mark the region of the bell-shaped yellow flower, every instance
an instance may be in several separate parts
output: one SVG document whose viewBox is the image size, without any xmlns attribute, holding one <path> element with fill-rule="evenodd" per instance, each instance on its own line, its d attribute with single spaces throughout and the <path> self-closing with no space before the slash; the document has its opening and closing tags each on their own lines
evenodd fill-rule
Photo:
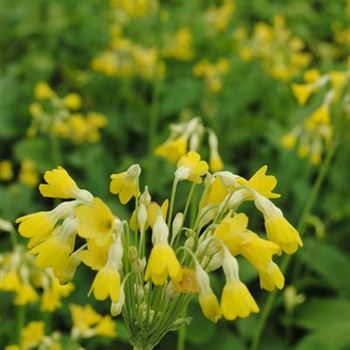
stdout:
<svg viewBox="0 0 350 350">
<path fill-rule="evenodd" d="M 72 110 L 77 110 L 81 108 L 82 103 L 80 95 L 79 95 L 76 93 L 69 93 L 69 94 L 65 96 L 63 100 L 64 104 L 64 106 Z"/>
<path fill-rule="evenodd" d="M 21 282 L 16 291 L 16 297 L 14 301 L 15 305 L 25 305 L 29 303 L 32 303 L 38 300 L 38 295 L 36 291 L 33 287 L 29 282 Z"/>
<path fill-rule="evenodd" d="M 292 91 L 300 106 L 304 105 L 314 91 L 314 85 L 312 84 L 302 84 L 292 83 L 291 86 Z"/>
<path fill-rule="evenodd" d="M 155 154 L 162 157 L 166 159 L 171 163 L 175 165 L 182 156 L 186 154 L 187 148 L 187 138 L 183 136 L 180 136 L 180 137 L 173 139 L 168 140 L 164 143 L 158 146 L 155 150 Z"/>
<path fill-rule="evenodd" d="M 111 176 L 110 191 L 111 193 L 119 195 L 119 199 L 122 204 L 127 204 L 132 197 L 137 197 L 140 195 L 139 184 L 139 176 L 141 172 L 141 167 L 137 164 L 133 164 L 135 165 L 130 166 L 128 170 L 124 172 L 117 174 L 112 174 Z"/>
<path fill-rule="evenodd" d="M 238 179 L 238 183 L 245 186 L 249 187 L 264 196 L 268 198 L 279 198 L 281 194 L 274 193 L 271 191 L 275 188 L 277 184 L 277 180 L 275 176 L 269 175 L 265 175 L 268 168 L 267 165 L 263 165 L 248 181 L 242 177 Z M 250 198 L 253 199 L 253 196 Z"/>
<path fill-rule="evenodd" d="M 264 270 L 259 271 L 260 283 L 260 287 L 265 290 L 272 291 L 276 288 L 281 289 L 284 287 L 284 282 L 285 280 L 283 275 L 281 271 L 277 265 L 272 261 L 270 261 Z"/>
<path fill-rule="evenodd" d="M 112 318 L 108 315 L 105 315 L 101 320 L 96 326 L 95 329 L 95 334 L 101 336 L 114 338 L 116 335 L 116 325 Z"/>
<path fill-rule="evenodd" d="M 229 282 L 225 285 L 222 293 L 221 302 L 221 308 L 223 316 L 228 320 L 234 320 L 238 317 L 244 318 L 248 316 L 252 313 L 256 313 L 259 312 L 259 308 L 249 291 L 245 284 L 238 280 Z"/>
<path fill-rule="evenodd" d="M 48 286 L 44 287 L 44 291 L 42 295 L 41 302 L 41 311 L 47 311 L 52 312 L 56 309 L 61 306 L 61 297 L 68 296 L 74 289 L 74 285 L 71 283 L 65 285 L 61 285 L 53 275 Z"/>
<path fill-rule="evenodd" d="M 223 201 L 229 192 L 229 191 L 228 187 L 224 185 L 220 177 L 218 176 L 214 176 L 211 180 L 210 178 L 210 183 L 207 188 L 203 195 L 200 204 L 201 209 L 207 205 L 214 206 L 214 205 L 218 205 L 223 202 Z"/>
<path fill-rule="evenodd" d="M 74 180 L 73 180 L 64 168 L 60 167 L 49 171 L 45 171 L 44 178 L 47 184 L 40 184 L 39 189 L 40 193 L 45 197 L 68 199 L 76 198 L 80 191 Z"/>
<path fill-rule="evenodd" d="M 145 279 L 147 280 L 150 278 L 155 285 L 160 285 L 164 284 L 169 275 L 172 280 L 179 282 L 182 278 L 182 271 L 181 266 L 176 257 L 175 253 L 171 247 L 167 244 L 156 244 L 152 249 L 148 262 L 145 274 Z"/>
<path fill-rule="evenodd" d="M 98 271 L 95 277 L 89 292 L 89 294 L 93 292 L 94 296 L 97 300 L 104 300 L 109 297 L 113 302 L 117 302 L 119 298 L 120 292 L 120 275 L 117 269 L 108 263 Z"/>
<path fill-rule="evenodd" d="M 34 90 L 34 97 L 39 100 L 43 100 L 50 99 L 55 93 L 47 83 L 48 82 L 42 81 L 40 81 L 35 85 Z"/>
<path fill-rule="evenodd" d="M 21 333 L 21 337 L 23 349 L 28 349 L 36 347 L 43 341 L 45 334 L 44 330 L 45 326 L 44 322 L 40 321 L 31 321 L 26 327 L 22 329 Z"/>
<path fill-rule="evenodd" d="M 115 228 L 115 220 L 112 213 L 107 205 L 99 198 L 95 197 L 90 204 L 82 205 L 76 208 L 75 213 L 77 218 L 79 222 L 77 229 L 78 234 L 82 237 L 86 239 L 95 240 L 99 246 L 103 246 L 110 238 L 112 233 Z"/>
<path fill-rule="evenodd" d="M 108 256 L 108 252 L 110 247 L 112 243 L 112 237 L 110 237 L 104 245 L 100 246 L 96 244 L 95 240 L 87 240 L 87 249 L 80 252 L 79 254 L 80 258 L 84 264 L 88 266 L 93 270 L 99 270 L 106 264 Z"/>
<path fill-rule="evenodd" d="M 208 170 L 208 164 L 204 161 L 201 160 L 200 156 L 197 152 L 191 151 L 185 155 L 181 157 L 177 164 L 177 169 L 175 173 L 175 177 L 179 180 L 187 180 L 198 184 L 202 183 L 202 177 Z"/>
<path fill-rule="evenodd" d="M 38 237 L 41 239 L 49 235 L 53 231 L 56 221 L 52 215 L 49 214 L 52 212 L 47 212 L 41 211 L 43 212 L 39 212 L 23 216 L 16 219 L 16 223 L 20 223 L 19 224 L 18 230 L 22 237 L 32 238 L 34 236 Z"/>
</svg>

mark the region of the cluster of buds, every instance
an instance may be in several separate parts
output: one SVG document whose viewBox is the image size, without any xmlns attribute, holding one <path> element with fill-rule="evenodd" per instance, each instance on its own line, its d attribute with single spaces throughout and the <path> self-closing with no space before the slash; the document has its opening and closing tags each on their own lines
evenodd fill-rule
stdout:
<svg viewBox="0 0 350 350">
<path fill-rule="evenodd" d="M 223 76 L 228 72 L 230 68 L 230 64 L 227 58 L 219 58 L 216 63 L 212 63 L 205 59 L 202 60 L 196 64 L 193 68 L 193 75 L 203 79 L 206 87 L 209 91 L 213 93 L 217 93 L 221 91 L 223 87 Z"/>
<path fill-rule="evenodd" d="M 304 106 L 313 93 L 323 96 L 322 102 L 302 123 L 297 125 L 289 132 L 282 137 L 282 144 L 286 149 L 291 149 L 297 146 L 298 153 L 300 157 L 304 158 L 308 157 L 311 163 L 315 165 L 319 164 L 325 149 L 331 145 L 333 137 L 333 123 L 331 117 L 332 106 L 339 106 L 344 113 L 350 115 L 350 95 L 346 92 L 346 88 L 349 84 L 350 78 L 350 70 L 334 71 L 321 75 L 318 70 L 312 69 L 304 73 L 304 82 L 291 84 L 292 91 L 300 106 Z"/>
<path fill-rule="evenodd" d="M 282 253 L 293 254 L 302 243 L 297 230 L 287 221 L 282 212 L 270 199 L 279 197 L 273 190 L 278 182 L 274 176 L 266 175 L 267 167 L 262 167 L 249 180 L 224 170 L 210 174 L 208 164 L 193 150 L 179 158 L 169 201 L 165 200 L 161 206 L 153 201 L 147 187 L 141 194 L 139 183 L 141 168 L 136 163 L 125 171 L 111 176 L 110 191 L 119 197 L 121 204 L 127 204 L 135 197 L 135 209 L 129 221 L 119 219 L 101 199 L 80 188 L 62 167 L 46 172 L 44 176 L 46 182 L 38 187 L 44 197 L 67 199 L 53 210 L 31 214 L 18 219 L 20 233 L 29 239 L 30 254 L 35 255 L 38 267 L 51 267 L 61 283 L 68 283 L 74 276 L 77 267 L 82 262 L 96 272 L 89 292 L 98 300 L 111 299 L 111 315 L 122 313 L 134 348 L 152 349 L 168 331 L 175 329 L 186 321 L 185 310 L 193 295 L 198 293 L 200 307 L 207 318 L 216 323 L 222 316 L 230 321 L 260 310 L 246 286 L 239 278 L 239 267 L 235 256 L 242 255 L 259 272 L 261 288 L 271 291 L 284 286 L 284 276 L 272 257 Z M 248 229 L 248 216 L 238 210 L 244 201 L 252 201 L 264 217 L 267 239 L 262 237 Z M 226 278 L 220 304 L 210 285 L 210 273 L 221 268 Z M 182 210 L 176 198 L 177 189 L 183 181 L 193 183 Z M 201 190 L 200 200 L 193 193 Z"/>
<path fill-rule="evenodd" d="M 276 79 L 287 81 L 295 76 L 308 66 L 311 60 L 311 55 L 304 51 L 305 45 L 302 40 L 291 33 L 286 26 L 284 17 L 280 16 L 275 16 L 272 25 L 262 22 L 260 22 L 255 25 L 253 33 L 250 38 L 246 28 L 241 28 L 234 33 L 234 39 L 238 46 L 239 53 L 242 59 L 246 61 L 256 59 L 260 60 L 265 71 Z"/>
<path fill-rule="evenodd" d="M 166 141 L 155 149 L 155 154 L 164 158 L 174 165 L 179 161 L 179 159 L 189 151 L 197 151 L 200 147 L 204 136 L 207 135 L 209 150 L 209 163 L 211 171 L 218 171 L 223 169 L 223 163 L 218 151 L 218 139 L 215 133 L 212 129 L 204 127 L 200 118 L 199 117 L 195 117 L 190 120 L 170 125 L 170 135 Z"/>
<path fill-rule="evenodd" d="M 36 302 L 40 299 L 41 305 L 41 310 L 52 312 L 61 306 L 61 298 L 66 297 L 73 291 L 74 287 L 72 283 L 61 285 L 53 273 L 51 269 L 41 269 L 36 266 L 33 256 L 29 255 L 27 250 L 21 245 L 17 245 L 12 252 L 4 253 L 0 255 L 0 267 L 1 279 L 0 288 L 2 291 L 15 293 L 14 305 L 24 305 Z"/>
<path fill-rule="evenodd" d="M 33 137 L 39 132 L 53 134 L 61 138 L 66 139 L 78 144 L 85 142 L 95 143 L 99 141 L 101 137 L 100 130 L 106 126 L 107 122 L 106 117 L 99 113 L 94 112 L 90 112 L 85 115 L 79 111 L 82 106 L 81 96 L 75 93 L 70 93 L 63 98 L 59 97 L 55 91 L 44 81 L 39 81 L 34 88 L 34 96 L 36 101 L 29 106 L 29 111 L 32 117 L 31 125 L 27 131 L 29 137 Z"/>
</svg>

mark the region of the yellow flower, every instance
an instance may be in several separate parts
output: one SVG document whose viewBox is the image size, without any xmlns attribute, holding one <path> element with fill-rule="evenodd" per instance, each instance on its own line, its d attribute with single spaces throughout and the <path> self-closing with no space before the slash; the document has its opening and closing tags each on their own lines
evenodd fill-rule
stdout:
<svg viewBox="0 0 350 350">
<path fill-rule="evenodd" d="M 222 294 L 221 301 L 221 308 L 223 316 L 228 320 L 234 320 L 238 317 L 244 318 L 250 315 L 251 312 L 255 313 L 259 312 L 259 308 L 249 291 L 245 284 L 238 280 L 236 281 L 228 282 L 224 287 Z"/>
<path fill-rule="evenodd" d="M 218 140 L 216 135 L 211 129 L 209 132 L 209 139 L 210 159 L 209 163 L 210 165 L 210 169 L 214 172 L 219 171 L 223 169 L 223 163 L 220 156 L 218 152 Z"/>
<path fill-rule="evenodd" d="M 166 244 L 158 244 L 153 247 L 149 258 L 148 263 L 145 274 L 145 279 L 147 280 L 150 278 L 155 285 L 160 285 L 164 284 L 168 276 L 173 280 L 179 282 L 182 278 L 182 272 L 180 264 L 178 261 L 174 252 L 170 246 Z"/>
<path fill-rule="evenodd" d="M 195 270 L 191 268 L 186 267 L 182 267 L 182 279 L 179 281 L 172 281 L 173 284 L 177 292 L 186 294 L 190 294 L 197 293 L 199 290 L 195 275 Z"/>
<path fill-rule="evenodd" d="M 26 304 L 35 302 L 38 298 L 38 294 L 32 286 L 32 285 L 27 282 L 23 282 L 22 284 L 21 282 L 16 292 L 16 297 L 14 301 L 15 305 L 24 305 Z"/>
<path fill-rule="evenodd" d="M 292 91 L 298 102 L 300 106 L 304 105 L 314 91 L 314 85 L 312 84 L 302 84 L 292 83 L 291 86 Z"/>
<path fill-rule="evenodd" d="M 200 160 L 200 156 L 197 152 L 191 151 L 185 155 L 181 157 L 177 164 L 177 169 L 175 173 L 175 177 L 179 180 L 187 180 L 198 184 L 202 183 L 202 177 L 208 170 L 208 164 L 204 161 Z"/>
<path fill-rule="evenodd" d="M 19 179 L 22 183 L 26 184 L 31 187 L 36 187 L 39 181 L 39 179 L 36 167 L 32 160 L 27 159 L 22 161 L 19 175 Z"/>
<path fill-rule="evenodd" d="M 110 191 L 111 193 L 119 195 L 119 199 L 122 204 L 127 204 L 132 197 L 137 197 L 140 195 L 139 184 L 139 178 L 141 171 L 141 167 L 137 164 L 133 164 L 135 165 L 130 166 L 128 170 L 124 172 L 117 174 L 112 174 L 111 176 Z"/>
<path fill-rule="evenodd" d="M 223 201 L 229 192 L 228 187 L 224 185 L 220 177 L 216 176 L 211 179 L 210 178 L 210 183 L 203 196 L 201 200 L 200 207 L 204 207 L 207 205 L 218 205 L 223 202 Z"/>
<path fill-rule="evenodd" d="M 34 90 L 34 97 L 39 100 L 43 100 L 50 99 L 55 93 L 47 83 L 43 81 L 40 81 L 35 85 Z"/>
<path fill-rule="evenodd" d="M 80 191 L 81 191 L 78 187 L 74 181 L 69 175 L 65 169 L 59 166 L 57 169 L 50 170 L 45 172 L 44 178 L 47 184 L 41 184 L 39 187 L 40 193 L 45 197 L 68 199 L 76 198 Z"/>
<path fill-rule="evenodd" d="M 99 246 L 103 246 L 107 242 L 115 228 L 115 220 L 112 213 L 106 204 L 99 198 L 95 197 L 90 204 L 78 206 L 75 211 L 76 217 L 79 221 L 77 229 L 78 234 L 83 238 L 88 239 L 94 239 Z"/>
<path fill-rule="evenodd" d="M 98 271 L 95 277 L 89 292 L 90 295 L 93 291 L 94 297 L 98 300 L 104 300 L 109 297 L 113 302 L 117 302 L 119 298 L 120 294 L 120 275 L 117 270 L 107 263 L 104 267 Z"/>
<path fill-rule="evenodd" d="M 116 325 L 115 323 L 109 315 L 105 316 L 104 316 L 96 326 L 95 329 L 96 336 L 97 335 L 114 338 L 115 336 L 116 338 Z"/>
<path fill-rule="evenodd" d="M 24 349 L 31 348 L 38 346 L 44 338 L 45 334 L 44 333 L 44 322 L 40 321 L 31 321 L 26 327 L 22 329 L 21 333 L 22 345 Z"/>
<path fill-rule="evenodd" d="M 21 282 L 17 272 L 16 270 L 11 270 L 7 272 L 1 272 L 0 284 L 0 288 L 1 290 L 10 291 L 14 291 L 18 290 L 21 286 Z"/>
<path fill-rule="evenodd" d="M 168 140 L 164 143 L 158 146 L 155 150 L 155 154 L 162 157 L 166 158 L 170 163 L 175 164 L 176 164 L 181 157 L 186 154 L 187 148 L 187 138 L 183 136 L 174 139 Z"/>
<path fill-rule="evenodd" d="M 93 270 L 98 270 L 102 268 L 106 263 L 107 261 L 109 248 L 112 242 L 112 237 L 110 237 L 106 242 L 105 244 L 101 246 L 97 245 L 95 241 L 93 240 L 88 240 L 87 243 L 87 249 L 82 251 L 81 251 L 79 255 L 83 263 L 88 266 Z"/>
<path fill-rule="evenodd" d="M 288 150 L 293 148 L 296 142 L 296 135 L 293 133 L 288 133 L 284 135 L 283 136 L 281 140 L 282 145 Z"/>
<path fill-rule="evenodd" d="M 13 170 L 11 161 L 7 160 L 1 160 L 0 163 L 0 181 L 7 181 L 12 179 L 13 175 Z"/>
<path fill-rule="evenodd" d="M 20 223 L 19 224 L 18 230 L 21 236 L 29 238 L 38 237 L 39 241 L 50 234 L 53 230 L 56 223 L 56 221 L 51 212 L 47 212 L 41 211 L 43 212 L 39 212 L 23 216 L 16 219 L 16 223 Z"/>
<path fill-rule="evenodd" d="M 267 165 L 263 165 L 248 181 L 242 177 L 238 179 L 239 184 L 249 187 L 264 196 L 268 198 L 279 198 L 281 194 L 274 193 L 271 191 L 275 188 L 277 184 L 277 178 L 271 175 L 265 175 L 268 168 Z"/>
<path fill-rule="evenodd" d="M 72 332 L 73 336 L 78 337 L 91 337 L 94 333 L 91 327 L 99 322 L 103 317 L 95 311 L 89 304 L 82 306 L 74 304 L 70 304 L 69 307 L 71 315 L 73 322 Z"/>
<path fill-rule="evenodd" d="M 81 108 L 81 103 L 82 105 L 81 98 L 78 94 L 74 93 L 69 93 L 68 95 L 64 97 L 63 102 L 64 102 L 64 106 L 72 110 L 77 110 Z"/>
<path fill-rule="evenodd" d="M 44 114 L 44 111 L 42 105 L 39 103 L 31 103 L 29 107 L 29 111 L 32 117 L 38 117 L 43 114 Z"/>
<path fill-rule="evenodd" d="M 259 211 L 263 213 L 265 223 L 265 227 L 267 234 L 269 240 L 280 246 L 282 250 L 288 254 L 292 254 L 299 248 L 297 247 L 303 245 L 302 241 L 298 232 L 284 217 L 280 209 L 275 206 L 271 201 L 264 197 L 260 195 L 256 195 L 255 204 Z"/>
<path fill-rule="evenodd" d="M 214 232 L 214 236 L 221 240 L 227 247 L 231 253 L 235 255 L 239 253 L 239 245 L 244 242 L 244 238 L 243 233 L 246 231 L 248 223 L 248 217 L 243 213 L 239 213 L 233 217 L 227 216 L 219 225 Z"/>
<path fill-rule="evenodd" d="M 284 277 L 281 271 L 277 265 L 272 261 L 270 261 L 267 265 L 266 269 L 259 271 L 260 283 L 260 287 L 265 290 L 272 291 L 277 287 L 278 289 L 282 289 L 284 285 Z"/>
<path fill-rule="evenodd" d="M 221 311 L 220 306 L 217 299 L 215 295 L 210 287 L 210 282 L 208 274 L 204 270 L 196 260 L 195 269 L 196 277 L 199 288 L 199 303 L 202 311 L 206 318 L 210 319 L 212 322 L 216 323 L 221 317 Z"/>
<path fill-rule="evenodd" d="M 63 266 L 67 266 L 66 260 L 68 259 L 74 248 L 75 240 L 75 235 L 76 223 L 74 219 L 66 219 L 61 226 L 56 227 L 54 231 L 50 237 L 46 240 L 40 243 L 34 247 L 30 250 L 30 254 L 37 255 L 36 260 L 37 266 L 41 268 L 52 267 L 54 271 L 60 272 Z"/>
<path fill-rule="evenodd" d="M 52 276 L 49 286 L 44 287 L 44 291 L 42 295 L 41 304 L 41 311 L 47 311 L 52 312 L 61 306 L 61 297 L 69 295 L 74 289 L 73 283 L 70 283 L 65 285 L 61 285 L 58 280 L 58 279 Z"/>
<path fill-rule="evenodd" d="M 312 84 L 316 83 L 320 76 L 320 72 L 316 69 L 310 69 L 304 72 L 304 81 L 307 83 Z"/>
<path fill-rule="evenodd" d="M 267 240 L 261 238 L 253 232 L 248 231 L 243 234 L 244 242 L 239 245 L 239 253 L 243 256 L 259 271 L 265 270 L 267 265 L 271 261 L 273 254 L 281 254 L 281 248 L 276 244 Z"/>
<path fill-rule="evenodd" d="M 323 104 L 313 112 L 310 117 L 306 119 L 304 123 L 306 128 L 313 128 L 313 126 L 326 124 L 326 125 L 330 124 L 330 114 L 328 105 Z"/>
</svg>

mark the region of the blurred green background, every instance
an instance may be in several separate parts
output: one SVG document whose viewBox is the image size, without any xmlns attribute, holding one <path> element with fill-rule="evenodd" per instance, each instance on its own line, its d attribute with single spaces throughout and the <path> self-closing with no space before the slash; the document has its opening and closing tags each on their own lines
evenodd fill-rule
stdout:
<svg viewBox="0 0 350 350">
<path fill-rule="evenodd" d="M 205 125 L 210 126 L 219 135 L 219 150 L 227 169 L 248 177 L 264 164 L 268 164 L 270 173 L 278 178 L 277 190 L 283 197 L 277 202 L 293 225 L 298 223 L 320 167 L 312 165 L 281 146 L 281 136 L 309 114 L 320 101 L 315 98 L 307 107 L 299 108 L 290 90 L 290 83 L 300 80 L 305 69 L 315 68 L 322 72 L 345 68 L 350 51 L 350 2 L 319 0 L 184 1 L 31 0 L 27 1 L 14 0 L 2 2 L 1 160 L 11 161 L 13 175 L 1 181 L 1 218 L 13 222 L 20 215 L 53 207 L 51 202 L 40 197 L 35 181 L 25 181 L 23 162 L 30 160 L 29 172 L 40 181 L 45 170 L 61 165 L 66 168 L 80 186 L 103 198 L 121 217 L 126 218 L 131 208 L 120 206 L 108 191 L 110 173 L 124 171 L 131 163 L 139 162 L 143 169 L 142 186 L 149 185 L 152 196 L 158 200 L 168 197 L 174 168 L 164 160 L 153 154 L 153 149 L 169 136 L 169 125 L 187 116 L 201 116 Z M 261 349 L 350 349 L 350 189 L 349 182 L 350 154 L 349 129 L 346 136 L 340 141 L 312 212 L 314 220 L 309 220 L 305 236 L 305 245 L 295 255 L 286 275 L 286 285 L 293 285 L 306 300 L 291 311 L 286 308 L 283 291 L 279 293 L 261 342 Z M 78 93 L 82 102 L 80 112 L 85 115 L 93 111 L 105 116 L 107 123 L 101 130 L 100 140 L 77 142 L 73 139 L 61 138 L 44 128 L 28 137 L 28 130 L 33 121 L 28 107 L 37 100 L 32 94 L 38 81 L 46 81 L 58 96 L 63 97 L 70 93 Z M 310 62 L 285 79 L 275 78 L 269 69 L 280 52 L 269 52 L 266 57 L 254 57 L 248 61 L 241 58 L 245 43 L 236 39 L 239 29 L 246 28 L 249 42 L 257 23 L 263 22 L 272 27 L 275 15 L 283 17 L 290 36 L 299 38 L 303 43 L 302 51 L 310 56 Z M 261 314 L 229 323 L 212 324 L 201 315 L 197 302 L 192 302 L 190 310 L 193 319 L 187 330 L 186 349 L 248 349 Z M 83 303 L 90 301 L 101 313 L 109 311 L 108 303 L 98 303 L 87 297 L 91 276 L 82 268 L 78 274 L 75 291 L 54 314 L 41 316 L 35 304 L 27 307 L 27 319 L 50 319 L 50 329 L 65 332 L 70 329 L 71 322 L 67 306 L 70 302 Z M 13 341 L 16 320 L 12 294 L 1 293 L 1 348 Z M 129 348 L 123 326 L 118 319 L 118 336 L 113 342 L 102 339 L 84 340 L 82 346 L 87 349 Z M 129 48 L 121 73 L 108 74 L 108 60 L 96 65 L 96 59 L 109 50 Z M 222 73 L 214 72 L 214 89 L 212 79 L 194 75 L 193 68 L 204 59 L 214 63 L 223 58 L 229 62 L 229 69 Z M 259 290 L 257 276 L 248 266 L 242 263 L 241 275 L 262 308 L 268 293 Z M 158 349 L 175 349 L 176 333 L 171 333 L 159 344 Z M 9 236 L 4 232 L 0 237 L 1 252 L 11 250 Z M 182 27 L 191 33 L 190 46 L 187 34 L 177 43 L 176 34 Z M 289 37 L 285 41 L 284 58 L 292 54 Z M 252 226 L 259 232 L 261 219 L 251 217 Z M 141 61 L 131 55 L 142 55 Z M 134 44 L 124 43 L 125 37 Z"/>
</svg>

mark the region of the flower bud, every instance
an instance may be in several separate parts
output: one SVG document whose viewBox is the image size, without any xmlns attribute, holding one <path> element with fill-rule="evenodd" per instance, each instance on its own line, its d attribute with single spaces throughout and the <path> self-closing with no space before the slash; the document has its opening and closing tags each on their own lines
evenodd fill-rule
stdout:
<svg viewBox="0 0 350 350">
<path fill-rule="evenodd" d="M 176 237 L 177 235 L 180 231 L 182 227 L 183 223 L 183 213 L 179 212 L 175 215 L 174 221 L 173 219 L 172 230 L 173 237 Z"/>
</svg>

